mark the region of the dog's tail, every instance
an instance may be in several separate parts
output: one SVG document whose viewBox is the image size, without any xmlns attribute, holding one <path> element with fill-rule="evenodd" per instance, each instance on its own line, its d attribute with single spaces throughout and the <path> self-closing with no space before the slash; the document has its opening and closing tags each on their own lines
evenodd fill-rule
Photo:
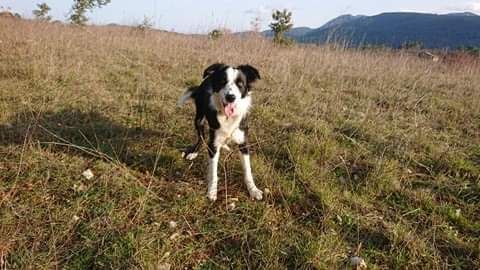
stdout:
<svg viewBox="0 0 480 270">
<path fill-rule="evenodd" d="M 196 87 L 189 87 L 185 92 L 180 98 L 177 103 L 177 107 L 181 107 L 185 105 L 186 103 L 192 99 L 193 94 L 196 89 Z"/>
</svg>

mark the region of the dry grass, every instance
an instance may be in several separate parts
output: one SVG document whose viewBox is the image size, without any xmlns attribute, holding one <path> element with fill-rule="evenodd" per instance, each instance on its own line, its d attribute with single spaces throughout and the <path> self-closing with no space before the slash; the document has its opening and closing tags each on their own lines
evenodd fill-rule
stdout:
<svg viewBox="0 0 480 270">
<path fill-rule="evenodd" d="M 346 267 L 349 257 L 357 253 L 365 259 L 370 269 L 472 269 L 480 267 L 480 68 L 474 65 L 436 64 L 397 52 L 379 51 L 358 51 L 321 47 L 276 48 L 263 39 L 227 37 L 218 41 L 159 32 L 136 32 L 128 28 L 98 27 L 79 28 L 14 20 L 0 19 L 0 269 L 102 268 L 125 269 L 140 268 L 153 269 L 170 263 L 174 268 L 337 269 Z M 252 115 L 253 166 L 258 185 L 271 191 L 261 203 L 248 200 L 236 155 L 222 155 L 220 200 L 213 205 L 207 201 L 204 180 L 206 153 L 193 163 L 182 161 L 178 150 L 193 141 L 192 108 L 176 109 L 174 105 L 186 86 L 199 82 L 203 68 L 216 61 L 238 64 L 249 63 L 260 69 L 263 79 L 254 93 L 255 106 Z M 80 174 L 90 168 L 96 177 L 88 181 Z M 236 208 L 232 210 L 226 206 L 236 198 Z M 169 228 L 168 221 L 177 221 L 177 228 Z"/>
</svg>

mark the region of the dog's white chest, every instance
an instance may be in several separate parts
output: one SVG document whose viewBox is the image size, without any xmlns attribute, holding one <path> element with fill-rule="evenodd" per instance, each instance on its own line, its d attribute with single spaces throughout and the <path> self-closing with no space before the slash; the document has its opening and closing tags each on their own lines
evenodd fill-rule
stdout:
<svg viewBox="0 0 480 270">
<path fill-rule="evenodd" d="M 244 132 L 239 129 L 240 124 L 242 117 L 240 116 L 228 118 L 223 115 L 218 115 L 217 118 L 221 127 L 216 131 L 215 141 L 215 145 L 220 146 L 227 144 L 231 140 L 237 143 L 243 143 L 244 139 Z"/>
</svg>

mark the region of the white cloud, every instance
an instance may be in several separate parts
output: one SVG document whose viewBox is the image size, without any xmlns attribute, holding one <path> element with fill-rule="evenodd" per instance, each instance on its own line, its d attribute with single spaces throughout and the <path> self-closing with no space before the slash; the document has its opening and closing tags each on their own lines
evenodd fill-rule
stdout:
<svg viewBox="0 0 480 270">
<path fill-rule="evenodd" d="M 457 4 L 459 5 L 455 5 L 447 6 L 445 9 L 448 11 L 465 12 L 469 11 L 471 12 L 480 13 L 480 1 L 469 1 L 471 2 L 461 3 Z"/>
<path fill-rule="evenodd" d="M 273 8 L 268 6 L 264 6 L 262 5 L 257 8 L 254 8 L 246 10 L 245 13 L 250 15 L 259 16 L 269 14 L 272 12 Z"/>
<path fill-rule="evenodd" d="M 245 11 L 245 14 L 253 15 L 257 16 L 259 15 L 261 16 L 266 15 L 270 16 L 274 10 L 281 10 L 286 9 L 290 11 L 293 11 L 298 10 L 291 4 L 282 4 L 280 5 L 273 6 L 269 5 L 261 5 L 257 8 L 252 8 Z"/>
</svg>

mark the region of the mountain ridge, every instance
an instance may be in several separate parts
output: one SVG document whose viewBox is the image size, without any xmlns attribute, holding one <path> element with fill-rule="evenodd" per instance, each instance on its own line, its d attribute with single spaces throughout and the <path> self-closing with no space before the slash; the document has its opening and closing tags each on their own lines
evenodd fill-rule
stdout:
<svg viewBox="0 0 480 270">
<path fill-rule="evenodd" d="M 345 14 L 333 19 L 318 28 L 295 27 L 285 35 L 300 43 L 314 43 L 321 44 L 335 42 L 345 44 L 350 47 L 375 46 L 401 47 L 408 43 L 417 43 L 426 48 L 445 48 L 480 47 L 480 16 L 471 12 L 466 12 L 442 14 L 411 12 L 387 12 L 376 15 L 370 16 Z M 261 33 L 267 37 L 274 36 L 270 29 Z"/>
</svg>

